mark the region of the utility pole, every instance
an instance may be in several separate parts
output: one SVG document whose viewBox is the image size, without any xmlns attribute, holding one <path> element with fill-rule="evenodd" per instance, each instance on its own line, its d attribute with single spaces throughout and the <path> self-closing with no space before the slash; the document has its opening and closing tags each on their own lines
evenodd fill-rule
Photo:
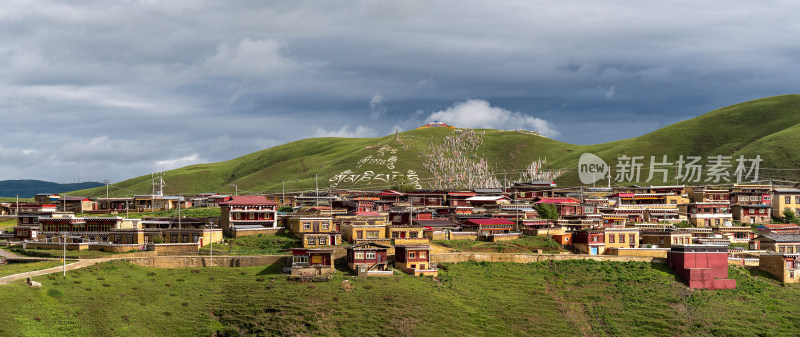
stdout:
<svg viewBox="0 0 800 337">
<path fill-rule="evenodd" d="M 68 232 L 61 232 L 62 236 L 63 258 L 62 256 L 63 268 L 63 275 L 65 278 L 66 272 L 66 248 L 65 250 L 66 244 L 66 236 Z"/>
<path fill-rule="evenodd" d="M 210 221 L 211 226 L 211 231 L 210 236 L 211 240 L 210 245 L 210 261 L 209 265 L 212 266 L 213 266 L 213 240 L 214 242 L 213 235 L 213 230 L 214 226 L 213 225 L 213 221 Z"/>
<path fill-rule="evenodd" d="M 285 195 L 285 180 L 282 180 L 282 196 L 281 200 L 282 200 L 281 204 L 282 204 L 281 206 L 285 207 L 286 202 Z"/>
<path fill-rule="evenodd" d="M 178 199 L 178 221 L 179 229 L 182 229 L 181 214 L 181 201 L 182 200 Z"/>
<path fill-rule="evenodd" d="M 106 186 L 106 198 L 109 198 L 109 186 L 110 180 L 108 179 L 104 179 L 103 182 Z"/>
<path fill-rule="evenodd" d="M 319 206 L 319 196 L 318 179 L 318 173 L 315 173 L 315 179 L 316 199 L 316 206 Z"/>
</svg>

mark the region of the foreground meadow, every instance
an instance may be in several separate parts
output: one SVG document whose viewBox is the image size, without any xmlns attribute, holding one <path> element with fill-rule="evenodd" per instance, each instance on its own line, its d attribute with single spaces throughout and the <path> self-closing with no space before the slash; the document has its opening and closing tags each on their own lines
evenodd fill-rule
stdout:
<svg viewBox="0 0 800 337">
<path fill-rule="evenodd" d="M 20 283 L 0 286 L 0 335 L 145 336 L 327 335 L 543 335 L 560 336 L 593 335 L 601 336 L 634 335 L 687 336 L 795 335 L 800 327 L 800 287 L 781 285 L 773 279 L 736 267 L 730 269 L 731 277 L 737 280 L 737 290 L 690 291 L 663 265 L 635 262 L 568 261 L 527 264 L 497 263 L 465 263 L 442 266 L 439 278 L 419 278 L 403 275 L 387 278 L 358 279 L 339 273 L 332 281 L 300 283 L 288 280 L 278 267 L 178 269 L 151 269 L 116 261 L 69 272 L 66 278 L 52 275 L 35 278 L 45 285 L 37 290 Z"/>
</svg>

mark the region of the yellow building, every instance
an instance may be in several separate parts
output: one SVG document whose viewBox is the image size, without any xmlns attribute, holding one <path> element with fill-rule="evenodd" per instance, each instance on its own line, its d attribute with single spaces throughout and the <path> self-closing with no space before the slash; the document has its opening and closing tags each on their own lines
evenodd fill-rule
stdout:
<svg viewBox="0 0 800 337">
<path fill-rule="evenodd" d="M 772 205 L 773 209 L 772 214 L 776 217 L 783 217 L 784 211 L 788 209 L 797 216 L 800 216 L 800 189 L 791 189 L 775 188 L 773 191 Z"/>
<path fill-rule="evenodd" d="M 606 228 L 604 231 L 605 248 L 639 248 L 640 231 L 635 228 Z"/>
</svg>

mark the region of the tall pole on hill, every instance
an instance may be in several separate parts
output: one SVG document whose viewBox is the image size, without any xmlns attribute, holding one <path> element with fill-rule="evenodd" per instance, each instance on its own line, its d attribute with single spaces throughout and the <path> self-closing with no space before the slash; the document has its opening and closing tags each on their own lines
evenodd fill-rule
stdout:
<svg viewBox="0 0 800 337">
<path fill-rule="evenodd" d="M 106 186 L 106 197 L 108 200 L 109 196 L 109 186 L 110 180 L 108 179 L 104 179 L 103 182 Z"/>
<path fill-rule="evenodd" d="M 315 199 L 316 197 L 316 206 L 319 206 L 319 196 L 318 179 L 318 173 L 315 173 L 315 186 L 316 194 Z"/>
<path fill-rule="evenodd" d="M 281 201 L 282 205 L 280 206 L 285 207 L 286 202 L 285 197 L 285 180 L 282 180 L 282 203 Z"/>
</svg>

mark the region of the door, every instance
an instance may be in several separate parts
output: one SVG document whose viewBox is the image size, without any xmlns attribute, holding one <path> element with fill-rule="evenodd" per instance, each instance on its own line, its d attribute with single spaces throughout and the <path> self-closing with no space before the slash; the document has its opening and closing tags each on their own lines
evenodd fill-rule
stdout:
<svg viewBox="0 0 800 337">
<path fill-rule="evenodd" d="M 598 247 L 590 247 L 590 255 L 597 255 L 598 253 Z"/>
<path fill-rule="evenodd" d="M 314 222 L 313 225 L 313 232 L 318 232 L 320 231 L 320 227 L 319 222 Z"/>
</svg>

